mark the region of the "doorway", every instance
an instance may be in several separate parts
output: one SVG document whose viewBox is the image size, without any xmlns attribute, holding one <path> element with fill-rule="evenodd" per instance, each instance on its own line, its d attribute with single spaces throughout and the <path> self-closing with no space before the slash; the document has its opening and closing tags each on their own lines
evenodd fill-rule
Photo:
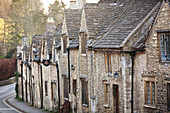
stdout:
<svg viewBox="0 0 170 113">
<path fill-rule="evenodd" d="M 119 113 L 119 92 L 118 85 L 113 84 L 113 110 L 114 108 L 113 113 Z"/>
<path fill-rule="evenodd" d="M 51 82 L 51 95 L 52 107 L 54 107 L 54 82 Z"/>
</svg>

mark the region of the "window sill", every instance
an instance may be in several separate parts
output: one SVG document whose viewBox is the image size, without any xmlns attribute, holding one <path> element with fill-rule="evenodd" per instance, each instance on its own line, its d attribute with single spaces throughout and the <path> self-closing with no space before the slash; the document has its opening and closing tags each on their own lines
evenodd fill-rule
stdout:
<svg viewBox="0 0 170 113">
<path fill-rule="evenodd" d="M 163 65 L 170 65 L 170 61 L 160 61 L 159 63 Z"/>
<path fill-rule="evenodd" d="M 81 53 L 81 57 L 82 56 L 86 57 L 88 55 L 85 53 Z"/>
<path fill-rule="evenodd" d="M 87 104 L 82 104 L 82 106 L 87 107 L 88 107 Z"/>
<path fill-rule="evenodd" d="M 110 106 L 108 104 L 104 104 L 104 107 L 108 108 Z"/>
<path fill-rule="evenodd" d="M 62 53 L 63 56 L 66 56 L 68 54 L 66 53 Z"/>
<path fill-rule="evenodd" d="M 113 76 L 112 73 L 105 73 L 105 76 Z"/>
<path fill-rule="evenodd" d="M 142 105 L 146 108 L 156 109 L 156 106 L 154 105 Z"/>
<path fill-rule="evenodd" d="M 65 98 L 63 99 L 68 101 L 68 98 Z"/>
</svg>

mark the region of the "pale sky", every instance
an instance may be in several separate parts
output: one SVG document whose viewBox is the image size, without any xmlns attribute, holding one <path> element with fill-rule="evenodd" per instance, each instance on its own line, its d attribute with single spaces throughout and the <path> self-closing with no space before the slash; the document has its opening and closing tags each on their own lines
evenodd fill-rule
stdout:
<svg viewBox="0 0 170 113">
<path fill-rule="evenodd" d="M 56 1 L 54 0 L 41 0 L 42 4 L 43 3 L 45 10 L 46 14 L 48 11 L 48 6 Z M 100 0 L 87 0 L 87 3 L 93 3 L 91 2 L 96 3 Z M 61 0 L 68 6 L 65 7 L 68 7 L 69 6 L 69 2 L 70 0 Z M 62 1 L 60 0 L 58 0 L 60 1 Z"/>
<path fill-rule="evenodd" d="M 42 2 L 44 6 L 45 12 L 48 12 L 48 7 L 49 5 L 54 3 L 56 1 L 54 0 L 41 0 L 41 2 Z M 69 4 L 69 1 L 71 0 L 62 0 L 66 5 L 67 4 Z M 61 1 L 61 0 L 58 0 L 60 1 Z M 68 6 L 68 5 L 67 5 L 67 6 Z"/>
</svg>

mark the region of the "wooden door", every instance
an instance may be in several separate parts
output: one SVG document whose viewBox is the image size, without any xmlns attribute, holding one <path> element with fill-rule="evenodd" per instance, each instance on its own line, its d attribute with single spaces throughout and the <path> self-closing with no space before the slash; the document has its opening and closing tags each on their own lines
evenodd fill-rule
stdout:
<svg viewBox="0 0 170 113">
<path fill-rule="evenodd" d="M 113 110 L 114 108 L 113 113 L 119 113 L 119 94 L 118 85 L 114 85 L 113 83 Z"/>
</svg>

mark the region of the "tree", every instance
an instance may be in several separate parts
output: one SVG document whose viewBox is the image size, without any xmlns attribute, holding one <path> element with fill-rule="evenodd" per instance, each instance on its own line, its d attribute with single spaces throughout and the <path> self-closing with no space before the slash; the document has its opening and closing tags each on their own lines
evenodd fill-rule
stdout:
<svg viewBox="0 0 170 113">
<path fill-rule="evenodd" d="M 45 32 L 46 28 L 46 21 L 47 17 L 44 13 L 43 14 L 44 10 L 42 6 L 42 2 L 41 4 L 40 0 L 13 0 L 11 5 L 11 9 L 10 16 L 15 23 L 20 26 L 22 30 L 19 31 L 23 31 L 24 35 L 27 35 L 29 38 L 30 39 L 29 42 L 31 42 L 32 35 L 37 34 L 41 34 Z"/>
<path fill-rule="evenodd" d="M 59 26 L 57 25 L 60 24 L 62 21 L 65 7 L 65 5 L 61 0 L 61 3 L 57 0 L 52 4 L 50 4 L 49 8 L 49 12 L 48 16 L 53 18 L 54 22 L 55 22 L 55 26 Z"/>
</svg>

